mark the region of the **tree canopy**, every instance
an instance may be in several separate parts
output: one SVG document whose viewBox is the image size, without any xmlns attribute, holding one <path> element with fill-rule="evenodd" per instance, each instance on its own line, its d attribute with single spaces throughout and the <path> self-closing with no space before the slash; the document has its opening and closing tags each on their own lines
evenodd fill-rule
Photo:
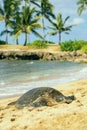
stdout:
<svg viewBox="0 0 87 130">
<path fill-rule="evenodd" d="M 58 34 L 59 36 L 59 45 L 61 42 L 61 33 L 63 32 L 68 33 L 68 31 L 70 31 L 72 27 L 72 25 L 69 25 L 65 26 L 65 25 L 67 21 L 70 17 L 68 15 L 63 22 L 62 14 L 60 13 L 58 13 L 58 16 L 55 16 L 54 11 L 54 7 L 50 1 L 51 0 L 21 0 L 23 1 L 17 0 L 3 0 L 3 4 L 0 5 L 0 21 L 3 21 L 4 19 L 5 25 L 5 31 L 4 29 L 1 33 L 1 35 L 6 34 L 6 43 L 8 43 L 8 32 L 12 37 L 12 34 L 17 41 L 17 45 L 18 43 L 18 37 L 23 33 L 25 36 L 25 40 L 24 44 L 25 46 L 28 42 L 27 37 L 29 37 L 31 32 L 40 37 L 40 38 L 45 40 L 45 36 L 46 36 L 45 30 L 48 29 L 48 25 L 45 24 L 45 19 L 46 19 L 51 23 L 53 27 L 49 27 L 54 31 L 50 34 L 55 35 L 53 34 Z M 38 32 L 39 31 L 37 30 L 42 28 L 43 30 L 43 34 Z M 55 22 L 53 21 L 55 18 Z"/>
<path fill-rule="evenodd" d="M 61 42 L 61 33 L 64 32 L 65 32 L 67 35 L 70 30 L 71 32 L 71 28 L 75 25 L 67 25 L 66 27 L 66 23 L 67 21 L 70 17 L 71 16 L 67 16 L 63 22 L 62 14 L 60 12 L 56 17 L 55 15 L 55 20 L 50 22 L 52 23 L 52 26 L 50 27 L 49 28 L 54 31 L 49 33 L 52 35 L 53 35 L 59 34 L 59 38 L 58 42 L 59 40 L 58 44 L 62 43 Z"/>
</svg>

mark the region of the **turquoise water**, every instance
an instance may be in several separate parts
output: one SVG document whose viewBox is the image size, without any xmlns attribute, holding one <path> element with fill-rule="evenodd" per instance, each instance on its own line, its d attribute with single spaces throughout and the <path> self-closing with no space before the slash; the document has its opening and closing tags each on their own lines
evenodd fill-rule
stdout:
<svg viewBox="0 0 87 130">
<path fill-rule="evenodd" d="M 79 63 L 67 62 L 49 61 L 44 61 L 46 62 L 40 61 L 15 61 L 1 60 L 0 63 L 0 98 L 3 98 L 18 95 L 23 93 L 32 88 L 37 87 L 41 87 L 46 86 L 50 87 L 54 85 L 61 84 L 63 84 L 74 81 L 81 79 L 87 78 L 87 64 L 85 63 Z"/>
</svg>

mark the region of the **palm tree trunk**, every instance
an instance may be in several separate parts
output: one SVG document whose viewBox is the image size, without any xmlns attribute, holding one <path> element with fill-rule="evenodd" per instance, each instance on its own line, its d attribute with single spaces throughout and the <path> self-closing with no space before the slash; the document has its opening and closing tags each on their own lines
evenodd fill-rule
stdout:
<svg viewBox="0 0 87 130">
<path fill-rule="evenodd" d="M 18 41 L 18 37 L 16 40 L 16 44 L 18 45 L 19 44 Z"/>
<path fill-rule="evenodd" d="M 6 44 L 8 44 L 8 31 L 6 27 Z"/>
<path fill-rule="evenodd" d="M 42 18 L 42 22 L 43 28 L 43 33 L 44 43 L 45 41 L 45 27 L 44 18 Z M 42 17 L 43 17 L 43 16 L 42 15 Z"/>
<path fill-rule="evenodd" d="M 42 21 L 43 29 L 43 33 L 44 43 L 45 41 L 45 29 L 44 16 L 44 9 L 43 5 L 44 7 L 43 1 L 41 1 L 41 5 L 42 11 L 41 10 L 42 14 Z"/>
<path fill-rule="evenodd" d="M 5 18 L 5 22 L 6 34 L 6 44 L 8 44 L 8 31 L 7 24 L 7 20 Z"/>
<path fill-rule="evenodd" d="M 59 32 L 59 46 L 61 43 L 61 32 Z"/>
<path fill-rule="evenodd" d="M 25 41 L 24 46 L 26 46 L 27 42 L 27 32 L 25 32 Z"/>
<path fill-rule="evenodd" d="M 30 39 L 28 34 L 27 36 L 27 40 L 30 45 Z"/>
</svg>

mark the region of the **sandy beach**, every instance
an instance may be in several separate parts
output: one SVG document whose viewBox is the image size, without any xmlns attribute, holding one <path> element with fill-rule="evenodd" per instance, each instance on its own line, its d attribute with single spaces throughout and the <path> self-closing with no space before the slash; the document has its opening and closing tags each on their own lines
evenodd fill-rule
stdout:
<svg viewBox="0 0 87 130">
<path fill-rule="evenodd" d="M 30 107 L 22 109 L 18 109 L 14 107 L 16 106 L 8 106 L 7 104 L 11 102 L 11 101 L 15 101 L 18 97 L 6 99 L 0 101 L 0 130 L 87 130 L 87 79 L 83 79 L 85 80 L 80 80 L 76 82 L 74 82 L 64 85 L 56 86 L 52 86 L 62 92 L 66 96 L 74 94 L 76 98 L 76 100 L 69 104 L 63 103 L 57 104 L 53 106 L 49 107 L 42 107 L 34 108 Z"/>
</svg>

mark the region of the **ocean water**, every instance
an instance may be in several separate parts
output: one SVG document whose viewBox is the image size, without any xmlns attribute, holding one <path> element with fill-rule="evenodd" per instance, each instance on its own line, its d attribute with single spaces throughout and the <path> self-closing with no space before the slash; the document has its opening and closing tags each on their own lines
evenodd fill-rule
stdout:
<svg viewBox="0 0 87 130">
<path fill-rule="evenodd" d="M 50 61 L 28 61 L 22 60 L 18 61 L 14 60 L 12 61 L 4 60 L 0 60 L 0 98 L 4 98 L 13 96 L 22 94 L 23 93 L 33 88 L 38 87 L 50 87 L 58 84 L 63 84 L 74 81 L 81 79 L 87 78 L 87 64 L 85 63 L 80 63 L 68 62 Z"/>
</svg>

